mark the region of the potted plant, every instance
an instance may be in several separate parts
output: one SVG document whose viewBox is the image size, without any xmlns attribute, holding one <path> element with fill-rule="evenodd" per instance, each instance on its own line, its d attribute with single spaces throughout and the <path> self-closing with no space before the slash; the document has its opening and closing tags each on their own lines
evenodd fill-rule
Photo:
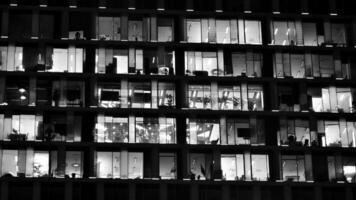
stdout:
<svg viewBox="0 0 356 200">
<path fill-rule="evenodd" d="M 8 138 L 12 141 L 25 141 L 27 140 L 27 136 L 26 134 L 22 134 L 17 131 L 16 129 L 12 129 L 12 131 L 8 136 Z"/>
</svg>

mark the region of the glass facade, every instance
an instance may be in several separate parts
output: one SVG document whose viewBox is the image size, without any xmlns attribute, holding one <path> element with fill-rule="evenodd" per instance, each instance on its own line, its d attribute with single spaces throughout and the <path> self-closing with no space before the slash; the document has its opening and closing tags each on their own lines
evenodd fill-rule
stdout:
<svg viewBox="0 0 356 200">
<path fill-rule="evenodd" d="M 356 142 L 356 94 L 355 89 L 356 61 L 354 57 L 356 42 L 355 2 L 343 0 L 294 0 L 242 0 L 189 0 L 185 1 L 163 0 L 51 0 L 5 0 L 0 2 L 0 177 L 0 198 L 6 200 L 29 199 L 79 199 L 126 199 L 135 200 L 152 199 L 229 200 L 236 199 L 259 200 L 342 199 L 351 200 L 355 196 L 356 158 L 355 154 Z"/>
</svg>

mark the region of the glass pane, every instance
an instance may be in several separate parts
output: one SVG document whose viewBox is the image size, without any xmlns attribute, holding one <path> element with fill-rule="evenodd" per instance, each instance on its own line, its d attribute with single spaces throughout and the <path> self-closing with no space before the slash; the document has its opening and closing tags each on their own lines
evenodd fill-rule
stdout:
<svg viewBox="0 0 356 200">
<path fill-rule="evenodd" d="M 65 174 L 69 176 L 70 177 L 77 178 L 81 178 L 82 176 L 82 167 L 83 169 L 82 160 L 82 153 L 78 151 L 67 151 L 66 154 L 66 165 Z"/>
<path fill-rule="evenodd" d="M 340 128 L 339 123 L 338 121 L 325 121 L 325 129 L 326 145 L 333 147 L 331 146 L 337 147 L 341 146 Z"/>
<path fill-rule="evenodd" d="M 176 161 L 175 154 L 173 153 L 160 153 L 160 161 L 159 159 L 160 167 L 160 171 L 159 173 L 161 178 L 164 179 L 175 179 L 176 177 Z"/>
<path fill-rule="evenodd" d="M 273 23 L 273 37 L 271 38 L 275 39 L 272 41 L 272 44 L 281 45 L 289 45 L 288 34 L 288 26 L 287 22 L 280 21 L 276 21 L 274 22 Z"/>
<path fill-rule="evenodd" d="M 236 180 L 237 176 L 237 172 L 236 167 L 237 167 L 236 162 L 236 157 L 237 156 L 233 155 L 222 154 L 221 157 L 221 166 L 223 179 L 228 180 Z"/>
<path fill-rule="evenodd" d="M 304 55 L 292 54 L 291 55 L 291 68 L 292 76 L 295 78 L 304 78 L 305 76 L 305 70 Z"/>
<path fill-rule="evenodd" d="M 337 100 L 337 107 L 339 112 L 350 112 L 352 107 L 352 96 L 351 89 L 349 88 L 336 88 Z"/>
<path fill-rule="evenodd" d="M 194 176 L 196 180 L 202 179 L 206 179 L 205 169 L 206 165 L 205 156 L 204 154 L 191 153 L 193 154 L 190 154 L 190 173 Z"/>
<path fill-rule="evenodd" d="M 36 177 L 48 176 L 49 172 L 49 152 L 45 151 L 36 151 L 34 152 L 33 169 L 33 176 Z"/>
<path fill-rule="evenodd" d="M 317 46 L 318 42 L 317 41 L 316 24 L 314 23 L 302 23 L 303 35 L 304 45 L 307 46 Z"/>
<path fill-rule="evenodd" d="M 264 108 L 263 97 L 263 93 L 262 86 L 257 86 L 249 85 L 248 88 L 248 110 L 253 111 L 262 111 Z"/>
<path fill-rule="evenodd" d="M 112 178 L 113 176 L 113 163 L 112 165 L 113 153 L 111 152 L 97 152 L 97 164 L 96 162 L 97 176 L 99 178 Z"/>
<path fill-rule="evenodd" d="M 3 150 L 2 153 L 3 153 L 2 158 L 2 175 L 10 174 L 12 176 L 17 176 L 18 172 L 18 151 L 16 150 Z"/>
<path fill-rule="evenodd" d="M 225 44 L 226 43 L 230 43 L 230 21 L 228 20 L 216 20 L 217 42 L 217 43 L 221 43 Z"/>
<path fill-rule="evenodd" d="M 346 38 L 345 29 L 345 25 L 343 24 L 333 24 L 331 25 L 332 29 L 331 32 L 332 36 L 332 40 L 334 43 L 341 44 L 346 44 Z"/>
<path fill-rule="evenodd" d="M 129 163 L 128 178 L 133 179 L 139 178 L 143 178 L 143 153 L 137 152 L 129 152 L 128 157 L 129 155 Z"/>
<path fill-rule="evenodd" d="M 269 176 L 269 164 L 268 155 L 251 155 L 252 163 L 252 174 L 253 180 L 266 181 L 268 180 Z"/>
<path fill-rule="evenodd" d="M 143 25 L 142 21 L 137 21 L 129 20 L 128 27 L 128 37 L 129 41 L 141 41 L 143 40 L 142 35 L 143 37 Z"/>
<path fill-rule="evenodd" d="M 156 118 L 148 118 L 136 117 L 135 131 L 136 137 L 136 142 L 139 143 L 159 143 L 159 128 L 158 119 Z"/>
<path fill-rule="evenodd" d="M 245 21 L 245 34 L 246 44 L 262 44 L 261 31 L 261 23 L 260 21 L 246 20 Z"/>
<path fill-rule="evenodd" d="M 201 28 L 201 24 L 200 20 L 187 20 L 187 42 L 197 43 L 201 43 L 201 33 L 202 35 Z"/>
</svg>

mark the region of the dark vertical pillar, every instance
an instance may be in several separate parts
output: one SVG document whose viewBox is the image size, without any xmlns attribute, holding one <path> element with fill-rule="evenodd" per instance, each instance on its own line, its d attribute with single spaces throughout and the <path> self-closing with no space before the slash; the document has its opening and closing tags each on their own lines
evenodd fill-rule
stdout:
<svg viewBox="0 0 356 200">
<path fill-rule="evenodd" d="M 356 47 L 356 21 L 354 18 L 351 25 L 351 29 L 350 40 L 351 41 L 353 46 Z"/>
<path fill-rule="evenodd" d="M 5 89 L 6 83 L 6 77 L 4 76 L 0 76 L 0 104 L 5 102 L 5 93 L 6 87 Z"/>
<path fill-rule="evenodd" d="M 39 11 L 37 10 L 33 10 L 32 17 L 32 32 L 31 39 L 38 39 L 39 37 Z"/>
<path fill-rule="evenodd" d="M 8 200 L 8 182 L 6 181 L 2 181 L 1 184 L 1 190 L 0 197 L 1 197 L 0 199 L 3 200 Z"/>
<path fill-rule="evenodd" d="M 123 13 L 121 17 L 121 23 L 120 21 L 121 25 L 120 23 L 121 27 L 121 40 L 123 41 L 127 41 L 128 39 L 128 15 L 127 13 Z"/>
<path fill-rule="evenodd" d="M 57 168 L 60 173 L 62 173 L 59 175 L 65 175 L 66 158 L 66 149 L 64 145 L 62 145 L 58 147 L 58 153 Z"/>
<path fill-rule="evenodd" d="M 279 110 L 278 99 L 278 92 L 277 83 L 275 82 L 271 82 L 269 85 L 270 96 L 271 108 L 272 111 L 277 111 Z"/>
<path fill-rule="evenodd" d="M 69 7 L 74 8 L 78 7 L 77 6 L 77 0 L 69 0 Z"/>
<path fill-rule="evenodd" d="M 283 178 L 281 172 L 281 155 L 279 150 L 275 150 L 273 153 L 272 158 L 270 160 L 272 164 L 270 169 L 272 169 L 271 174 L 271 179 L 274 180 L 282 180 Z"/>
<path fill-rule="evenodd" d="M 106 8 L 107 6 L 107 0 L 98 0 L 98 7 L 102 9 Z"/>
<path fill-rule="evenodd" d="M 159 200 L 168 200 L 167 195 L 167 184 L 165 184 L 161 183 L 160 186 L 160 196 Z"/>
<path fill-rule="evenodd" d="M 352 200 L 356 197 L 355 194 L 356 196 L 355 192 L 353 195 L 352 187 L 348 186 L 344 189 L 346 190 L 345 193 L 345 200 Z"/>
<path fill-rule="evenodd" d="M 308 0 L 301 0 L 301 10 L 302 14 L 309 14 L 309 11 Z"/>
<path fill-rule="evenodd" d="M 41 200 L 41 197 L 40 192 L 41 186 L 39 182 L 34 182 L 33 185 L 33 199 L 36 200 Z"/>
<path fill-rule="evenodd" d="M 88 157 L 88 163 L 86 163 L 88 167 L 88 175 L 86 176 L 91 177 L 95 177 L 96 175 L 95 165 L 96 161 L 95 157 L 96 153 L 96 148 L 92 146 L 92 147 L 89 148 Z"/>
<path fill-rule="evenodd" d="M 89 86 L 90 100 L 89 99 L 90 103 L 90 107 L 97 107 L 98 105 L 98 92 L 97 77 L 92 77 L 90 80 Z"/>
<path fill-rule="evenodd" d="M 251 0 L 244 0 L 244 6 L 243 4 L 244 8 L 244 12 L 246 13 L 250 13 L 252 11 L 251 8 Z"/>
<path fill-rule="evenodd" d="M 194 2 L 193 0 L 186 0 L 186 10 L 189 11 L 194 11 L 194 4 L 193 6 Z"/>
<path fill-rule="evenodd" d="M 40 0 L 39 3 L 40 7 L 47 7 L 48 3 L 47 0 Z"/>
<path fill-rule="evenodd" d="M 104 200 L 105 195 L 104 194 L 104 183 L 102 182 L 97 182 L 96 187 L 96 191 L 97 189 L 96 194 L 96 199 L 99 200 Z"/>
<path fill-rule="evenodd" d="M 191 184 L 190 191 L 190 199 L 193 200 L 198 200 L 199 198 L 199 185 L 197 184 Z"/>
<path fill-rule="evenodd" d="M 221 177 L 222 173 L 218 173 L 221 171 L 221 153 L 219 149 L 217 148 L 213 150 L 213 166 L 212 179 L 219 179 L 223 178 Z"/>
<path fill-rule="evenodd" d="M 225 184 L 223 184 L 222 187 L 222 200 L 230 200 L 230 189 L 229 185 Z"/>
<path fill-rule="evenodd" d="M 272 0 L 272 13 L 277 14 L 281 13 L 280 12 L 280 8 L 279 4 L 280 4 L 279 0 Z"/>
<path fill-rule="evenodd" d="M 132 9 L 132 10 L 136 9 L 136 4 L 135 0 L 128 0 L 128 9 Z"/>
<path fill-rule="evenodd" d="M 222 0 L 215 0 L 215 8 L 216 12 L 222 12 L 223 10 Z"/>
<path fill-rule="evenodd" d="M 301 110 L 304 111 L 308 110 L 308 106 L 307 91 L 307 86 L 305 82 L 300 82 L 299 85 L 299 101 Z"/>
<path fill-rule="evenodd" d="M 135 184 L 131 182 L 130 184 L 129 182 L 129 200 L 136 200 L 136 185 Z"/>
<path fill-rule="evenodd" d="M 330 15 L 337 15 L 336 0 L 329 0 L 329 11 Z"/>
<path fill-rule="evenodd" d="M 261 189 L 259 185 L 254 185 L 252 189 L 253 193 L 253 200 L 259 200 L 263 199 L 261 197 Z"/>
<path fill-rule="evenodd" d="M 284 198 L 282 199 L 287 200 L 292 200 L 292 195 L 291 186 L 289 185 L 284 185 L 283 188 L 284 186 L 283 192 L 284 190 L 284 195 L 283 193 Z"/>
<path fill-rule="evenodd" d="M 322 200 L 322 190 L 321 186 L 315 186 L 314 189 L 315 200 Z"/>
<path fill-rule="evenodd" d="M 63 11 L 61 17 L 61 39 L 68 39 L 69 21 L 69 12 L 67 11 Z"/>
<path fill-rule="evenodd" d="M 96 30 L 97 22 L 96 24 L 97 20 L 96 22 L 97 18 L 97 14 L 96 12 L 92 12 L 91 15 L 91 22 L 90 33 L 87 35 L 90 35 L 90 39 L 93 40 L 94 40 L 98 39 L 96 35 Z"/>
<path fill-rule="evenodd" d="M 159 176 L 159 151 L 157 147 L 153 147 L 151 151 L 151 170 L 152 178 L 158 178 Z"/>
<path fill-rule="evenodd" d="M 4 9 L 3 11 L 2 9 L 1 27 L 1 38 L 7 38 L 9 35 L 8 31 L 9 25 L 9 11 L 8 9 Z"/>
<path fill-rule="evenodd" d="M 71 181 L 66 181 L 65 184 L 65 192 L 64 197 L 65 195 L 65 200 L 72 200 L 72 198 L 73 194 L 72 196 L 73 190 L 73 185 Z"/>
<path fill-rule="evenodd" d="M 10 6 L 17 6 L 18 4 L 17 0 L 10 0 Z"/>
<path fill-rule="evenodd" d="M 181 42 L 187 42 L 186 33 L 187 29 L 186 28 L 186 18 L 182 16 L 180 16 L 179 19 L 178 30 L 178 34 L 176 38 Z"/>
<path fill-rule="evenodd" d="M 165 10 L 165 5 L 164 0 L 157 0 L 157 10 Z"/>
<path fill-rule="evenodd" d="M 189 158 L 188 151 L 187 147 L 183 147 L 181 150 L 180 155 L 181 153 L 180 163 L 178 160 L 179 165 L 180 165 L 178 169 L 182 170 L 181 171 L 181 177 L 182 179 L 187 178 L 189 178 L 188 165 L 188 160 Z"/>
</svg>

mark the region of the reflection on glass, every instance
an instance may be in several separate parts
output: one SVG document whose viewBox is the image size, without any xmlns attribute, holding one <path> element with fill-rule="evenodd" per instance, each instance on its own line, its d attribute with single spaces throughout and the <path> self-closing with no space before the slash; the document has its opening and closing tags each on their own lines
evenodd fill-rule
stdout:
<svg viewBox="0 0 356 200">
<path fill-rule="evenodd" d="M 223 71 L 218 68 L 218 56 L 219 56 L 217 52 L 200 52 L 189 51 L 185 52 L 185 62 L 186 74 L 189 75 L 204 76 L 202 75 L 216 76 L 224 73 L 223 72 Z"/>
<path fill-rule="evenodd" d="M 208 19 L 186 19 L 186 36 L 187 42 L 196 43 L 211 43 L 232 44 L 236 43 L 243 44 L 262 44 L 261 29 L 261 22 L 256 20 L 233 20 L 235 19 L 227 20 L 210 18 Z"/>
<path fill-rule="evenodd" d="M 164 106 L 171 107 L 175 106 L 175 84 L 171 83 L 167 83 L 159 82 L 158 85 L 158 105 L 160 106 Z"/>
<path fill-rule="evenodd" d="M 345 25 L 343 24 L 332 23 L 331 26 L 331 42 L 335 43 L 339 45 L 346 45 L 346 34 Z"/>
<path fill-rule="evenodd" d="M 355 122 L 351 121 L 346 121 L 343 119 L 338 120 L 340 121 L 320 120 L 318 122 L 318 139 L 317 144 L 322 145 L 320 146 L 349 147 L 355 147 L 356 145 L 356 126 Z"/>
<path fill-rule="evenodd" d="M 83 107 L 84 105 L 84 99 L 85 86 L 84 82 L 80 81 L 70 81 L 63 80 L 59 81 L 53 81 L 52 94 L 52 106 L 69 107 Z"/>
<path fill-rule="evenodd" d="M 267 181 L 269 177 L 269 164 L 268 155 L 244 153 L 245 154 L 221 154 L 221 167 L 223 175 L 223 180 L 239 180 L 243 181 L 247 180 L 260 181 Z"/>
<path fill-rule="evenodd" d="M 29 105 L 29 98 L 30 94 L 29 87 L 29 79 L 20 79 L 17 77 L 13 77 L 11 78 L 7 78 L 6 80 L 6 84 L 5 93 L 6 103 L 9 105 L 21 105 L 26 106 L 24 105 Z"/>
<path fill-rule="evenodd" d="M 157 20 L 158 25 L 157 26 L 158 38 L 158 42 L 169 42 L 173 41 L 173 20 L 167 19 L 159 19 Z"/>
<path fill-rule="evenodd" d="M 25 177 L 48 177 L 50 174 L 50 164 L 54 167 L 57 161 L 51 160 L 52 163 L 50 163 L 49 157 L 53 155 L 56 155 L 56 151 L 35 151 L 31 148 L 20 150 L 12 150 L 6 149 L 2 150 L 1 154 L 2 159 L 1 174 L 2 176 Z"/>
<path fill-rule="evenodd" d="M 117 117 L 105 116 L 99 115 L 97 119 L 96 130 L 96 142 L 117 143 L 127 143 L 129 140 L 129 135 L 128 128 L 129 130 L 128 118 L 122 117 Z"/>
<path fill-rule="evenodd" d="M 190 19 L 186 21 L 187 25 L 187 42 L 196 43 L 200 43 L 202 42 L 201 35 L 201 24 L 200 19 Z"/>
<path fill-rule="evenodd" d="M 200 109 L 211 109 L 211 90 L 210 85 L 189 85 L 188 88 L 189 108 Z"/>
<path fill-rule="evenodd" d="M 244 23 L 243 30 L 244 30 L 243 34 L 245 37 L 243 41 L 240 40 L 239 44 L 262 44 L 262 38 L 261 27 L 261 23 L 260 21 L 252 20 L 244 20 L 243 23 Z M 242 22 L 241 21 L 243 20 L 239 20 L 239 27 Z M 240 31 L 239 34 L 242 35 L 241 29 L 239 28 Z"/>
<path fill-rule="evenodd" d="M 249 118 L 251 119 L 228 119 L 226 125 L 226 137 L 227 141 L 226 144 L 231 145 L 239 145 L 260 144 L 265 144 L 264 122 L 263 120 L 254 118 Z"/>
<path fill-rule="evenodd" d="M 100 107 L 109 108 L 117 108 L 121 107 L 122 98 L 124 98 L 125 97 L 121 97 L 121 84 L 119 83 L 100 83 L 98 87 L 98 95 L 99 105 Z"/>
<path fill-rule="evenodd" d="M 300 181 L 306 181 L 305 168 L 305 160 L 304 156 L 288 155 L 282 155 L 281 159 L 282 167 L 283 180 Z"/>
<path fill-rule="evenodd" d="M 345 178 L 348 183 L 355 183 L 356 181 L 356 159 L 353 157 L 343 157 L 343 174 Z"/>
<path fill-rule="evenodd" d="M 21 141 L 26 141 L 24 140 L 32 141 L 36 138 L 34 137 L 41 132 L 43 128 L 43 117 L 40 115 L 31 115 L 27 114 L 13 115 L 7 116 L 9 115 L 0 114 L 0 122 L 2 129 L 0 132 L 0 140 Z"/>
<path fill-rule="evenodd" d="M 261 77 L 262 75 L 262 65 L 263 55 L 259 53 L 248 52 L 244 53 L 238 52 L 234 52 L 236 53 L 232 53 L 232 75 L 235 76 L 240 76 L 257 77 Z"/>
<path fill-rule="evenodd" d="M 211 172 L 213 163 L 212 158 L 210 155 L 201 153 L 190 153 L 190 157 L 189 161 L 191 178 L 195 179 L 196 180 L 206 180 L 211 178 Z"/>
<path fill-rule="evenodd" d="M 219 86 L 218 91 L 219 96 L 218 98 L 219 110 L 240 110 L 242 109 L 241 96 L 241 90 L 240 86 Z"/>
<path fill-rule="evenodd" d="M 338 155 L 334 156 L 329 156 L 327 157 L 328 163 L 328 170 L 329 180 L 333 182 L 338 181 L 342 181 L 348 183 L 355 183 L 356 181 L 356 161 L 355 157 L 347 156 L 343 156 Z"/>
<path fill-rule="evenodd" d="M 258 181 L 267 181 L 269 177 L 269 162 L 268 155 L 264 155 L 260 154 L 261 155 L 256 154 L 252 154 L 251 156 L 252 174 L 252 179 Z"/>
<path fill-rule="evenodd" d="M 118 17 L 107 17 L 101 16 L 96 18 L 96 29 L 97 39 L 102 40 L 120 40 L 121 33 L 120 30 L 120 18 Z"/>
<path fill-rule="evenodd" d="M 36 151 L 34 152 L 33 165 L 33 176 L 36 177 L 48 176 L 49 172 L 49 152 L 47 151 Z"/>
<path fill-rule="evenodd" d="M 82 178 L 83 172 L 83 159 L 82 152 L 78 151 L 67 151 L 66 154 L 66 163 L 65 174 L 73 178 Z"/>
<path fill-rule="evenodd" d="M 100 178 L 120 178 L 120 160 L 121 162 L 120 152 L 97 152 L 96 155 L 96 163 L 97 177 Z"/>
<path fill-rule="evenodd" d="M 309 121 L 307 120 L 298 119 L 292 120 L 280 119 L 280 129 L 277 134 L 279 139 L 278 143 L 279 145 L 300 146 L 310 146 L 311 142 L 311 136 L 309 126 Z"/>
<path fill-rule="evenodd" d="M 143 153 L 137 152 L 129 152 L 128 155 L 128 178 L 133 179 L 139 178 L 143 178 Z"/>
<path fill-rule="evenodd" d="M 248 85 L 248 110 L 251 111 L 261 111 L 264 109 L 263 94 L 263 90 L 262 86 L 254 85 Z"/>
<path fill-rule="evenodd" d="M 199 119 L 187 119 L 187 143 L 190 144 L 220 144 L 220 125 L 218 121 L 219 120 Z"/>
<path fill-rule="evenodd" d="M 129 100 L 128 102 L 131 108 L 151 108 L 151 100 L 152 102 L 151 93 L 151 84 L 148 82 L 130 82 L 129 85 L 129 94 L 128 96 Z"/>
<path fill-rule="evenodd" d="M 128 35 L 129 41 L 143 41 L 143 22 L 138 20 L 129 20 L 128 25 Z"/>
<path fill-rule="evenodd" d="M 176 179 L 177 174 L 176 157 L 175 153 L 160 153 L 159 156 L 159 175 L 161 179 Z"/>
<path fill-rule="evenodd" d="M 308 94 L 312 108 L 315 112 L 340 112 L 338 113 L 346 112 L 351 113 L 349 112 L 354 112 L 353 103 L 353 97 L 355 92 L 354 89 L 350 88 L 335 88 L 335 86 L 331 86 L 327 88 L 309 88 L 308 90 Z"/>
</svg>

